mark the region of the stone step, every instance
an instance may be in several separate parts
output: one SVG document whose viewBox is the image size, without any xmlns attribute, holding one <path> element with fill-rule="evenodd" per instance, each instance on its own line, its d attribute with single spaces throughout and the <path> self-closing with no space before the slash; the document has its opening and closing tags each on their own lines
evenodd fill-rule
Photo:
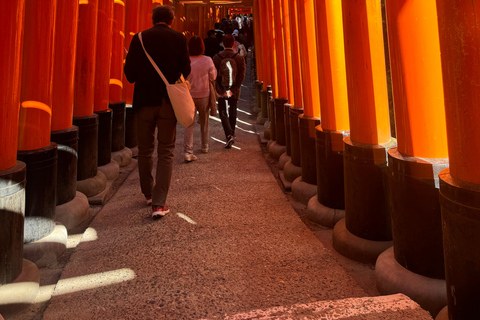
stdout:
<svg viewBox="0 0 480 320">
<path fill-rule="evenodd" d="M 269 320 L 296 319 L 347 320 L 402 320 L 406 319 L 423 320 L 431 320 L 433 319 L 429 313 L 423 309 L 415 302 L 402 294 L 395 294 L 393 295 L 356 298 L 352 298 L 330 301 L 321 301 L 305 304 L 298 304 L 290 306 L 284 306 L 274 307 L 264 310 L 257 310 L 228 316 L 223 319 L 227 320 L 237 320 L 256 319 Z"/>
</svg>

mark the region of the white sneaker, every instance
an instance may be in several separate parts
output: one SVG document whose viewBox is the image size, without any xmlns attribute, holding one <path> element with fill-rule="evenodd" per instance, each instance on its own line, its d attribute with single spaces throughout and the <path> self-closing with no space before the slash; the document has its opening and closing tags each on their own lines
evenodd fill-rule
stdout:
<svg viewBox="0 0 480 320">
<path fill-rule="evenodd" d="M 189 162 L 194 161 L 198 159 L 194 154 L 190 154 L 186 153 L 184 156 L 184 158 L 185 162 Z"/>
</svg>

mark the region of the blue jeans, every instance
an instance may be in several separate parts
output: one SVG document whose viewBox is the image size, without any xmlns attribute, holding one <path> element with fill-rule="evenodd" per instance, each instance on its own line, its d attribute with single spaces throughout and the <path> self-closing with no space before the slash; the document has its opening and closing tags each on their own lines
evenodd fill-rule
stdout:
<svg viewBox="0 0 480 320">
<path fill-rule="evenodd" d="M 218 110 L 222 125 L 227 139 L 231 136 L 235 136 L 235 130 L 237 115 L 237 100 L 233 97 L 228 98 L 218 98 Z M 227 113 L 227 103 L 228 105 L 228 116 Z"/>
</svg>

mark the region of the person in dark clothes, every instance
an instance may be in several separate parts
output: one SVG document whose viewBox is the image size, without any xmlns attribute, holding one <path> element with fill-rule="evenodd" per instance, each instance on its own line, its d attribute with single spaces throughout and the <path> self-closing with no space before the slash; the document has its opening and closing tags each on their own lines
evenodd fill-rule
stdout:
<svg viewBox="0 0 480 320">
<path fill-rule="evenodd" d="M 214 55 L 223 50 L 222 46 L 219 43 L 216 37 L 216 35 L 215 30 L 212 29 L 207 32 L 208 37 L 203 40 L 205 48 L 205 55 L 210 57 L 213 59 Z"/>
<path fill-rule="evenodd" d="M 166 86 L 146 56 L 137 33 L 131 41 L 124 68 L 124 72 L 128 81 L 135 84 L 133 100 L 133 108 L 135 112 L 139 153 L 138 162 L 141 190 L 145 197 L 147 205 L 152 205 L 152 219 L 161 218 L 170 211 L 165 204 L 171 181 L 176 133 L 176 118 L 166 90 Z M 145 49 L 153 59 L 169 82 L 173 84 L 182 74 L 185 78 L 190 74 L 191 69 L 186 37 L 181 33 L 171 29 L 174 17 L 173 7 L 168 6 L 158 6 L 152 10 L 153 27 L 142 32 L 142 37 Z M 158 159 L 155 181 L 152 175 L 153 162 L 152 157 L 155 145 L 155 129 L 157 129 L 157 149 Z"/>
<path fill-rule="evenodd" d="M 225 35 L 224 31 L 222 30 L 221 29 L 221 24 L 217 22 L 217 23 L 214 24 L 214 28 L 215 34 L 219 44 L 222 43 L 223 36 Z"/>
</svg>

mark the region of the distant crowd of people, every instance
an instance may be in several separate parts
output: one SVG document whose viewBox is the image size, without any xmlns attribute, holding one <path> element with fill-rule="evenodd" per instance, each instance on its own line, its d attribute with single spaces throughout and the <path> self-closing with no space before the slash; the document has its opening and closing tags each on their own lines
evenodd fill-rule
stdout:
<svg viewBox="0 0 480 320">
<path fill-rule="evenodd" d="M 165 205 L 171 180 L 176 132 L 176 119 L 165 85 L 146 56 L 147 51 L 171 85 L 182 75 L 189 81 L 191 87 L 190 92 L 196 108 L 201 129 L 201 152 L 209 153 L 209 115 L 216 113 L 217 108 L 225 135 L 225 148 L 230 149 L 236 141 L 235 130 L 237 118 L 237 103 L 240 96 L 240 89 L 245 76 L 246 66 L 245 58 L 253 41 L 253 23 L 252 16 L 228 16 L 207 33 L 207 38 L 203 40 L 198 36 L 194 36 L 187 41 L 186 37 L 181 33 L 171 29 L 174 17 L 173 7 L 168 6 L 157 6 L 152 13 L 153 27 L 141 32 L 142 38 L 137 34 L 132 39 L 124 67 L 124 71 L 128 81 L 135 84 L 133 102 L 136 118 L 138 145 L 138 163 L 141 189 L 147 204 L 152 206 L 152 219 L 161 218 L 171 210 Z M 187 163 L 198 159 L 193 151 L 194 123 L 185 129 L 184 140 L 184 159 Z M 155 144 L 155 130 L 157 130 L 157 152 L 158 156 L 155 179 L 152 174 L 153 164 L 152 160 Z"/>
</svg>

